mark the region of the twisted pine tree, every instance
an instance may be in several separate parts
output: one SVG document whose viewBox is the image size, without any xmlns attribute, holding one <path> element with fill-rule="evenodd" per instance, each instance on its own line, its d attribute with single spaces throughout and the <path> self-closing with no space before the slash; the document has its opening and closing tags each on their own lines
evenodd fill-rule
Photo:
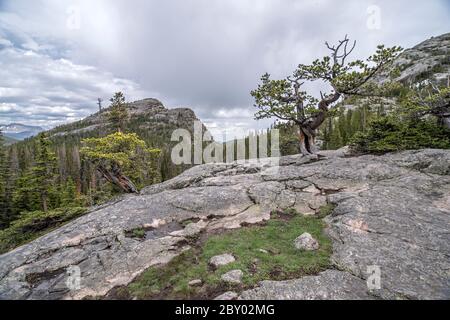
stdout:
<svg viewBox="0 0 450 320">
<path fill-rule="evenodd" d="M 260 86 L 250 94 L 255 98 L 255 107 L 259 108 L 254 117 L 258 119 L 275 117 L 282 120 L 293 122 L 298 128 L 298 136 L 301 153 L 307 155 L 316 153 L 315 143 L 316 131 L 329 115 L 340 99 L 346 96 L 372 96 L 378 92 L 370 81 L 378 71 L 393 60 L 401 51 L 400 47 L 386 48 L 382 45 L 378 46 L 375 54 L 364 60 L 346 61 L 356 46 L 356 41 L 351 43 L 347 36 L 336 45 L 332 46 L 325 42 L 326 46 L 330 51 L 330 55 L 314 61 L 309 65 L 300 64 L 293 74 L 285 79 L 277 80 L 272 80 L 267 73 L 262 76 Z M 320 93 L 320 100 L 300 89 L 306 82 L 315 82 L 317 80 L 329 86 L 329 93 Z"/>
<path fill-rule="evenodd" d="M 155 149 L 147 147 L 146 143 L 142 140 L 134 133 L 126 134 L 120 131 L 101 138 L 89 138 L 82 140 L 83 146 L 80 152 L 86 159 L 95 165 L 97 169 L 107 181 L 120 188 L 123 192 L 130 193 L 137 193 L 138 189 L 130 178 L 143 168 L 151 167 L 155 165 L 160 154 L 160 149 Z"/>
</svg>

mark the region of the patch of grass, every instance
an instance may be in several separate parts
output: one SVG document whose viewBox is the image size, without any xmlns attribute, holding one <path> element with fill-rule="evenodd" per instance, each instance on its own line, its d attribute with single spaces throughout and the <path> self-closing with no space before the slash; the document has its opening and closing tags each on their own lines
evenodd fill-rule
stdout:
<svg viewBox="0 0 450 320">
<path fill-rule="evenodd" d="M 316 216 L 316 218 L 322 219 L 331 214 L 336 207 L 336 205 L 331 203 L 327 203 L 327 204 L 319 208 L 318 213 Z"/>
<path fill-rule="evenodd" d="M 138 227 L 128 230 L 125 231 L 125 236 L 132 238 L 135 238 L 142 239 L 145 237 L 146 233 L 145 229 L 142 227 Z"/>
<path fill-rule="evenodd" d="M 24 213 L 7 228 L 0 231 L 0 254 L 5 253 L 19 246 L 31 241 L 80 216 L 87 212 L 87 208 L 72 207 L 74 208 L 60 208 L 46 212 L 40 211 L 28 212 Z"/>
<path fill-rule="evenodd" d="M 271 217 L 275 218 L 279 218 L 284 217 L 291 218 L 299 214 L 295 208 L 288 208 L 283 210 L 280 209 L 271 211 Z"/>
<path fill-rule="evenodd" d="M 330 240 L 323 234 L 324 222 L 314 217 L 306 217 L 297 215 L 288 220 L 270 220 L 265 225 L 241 228 L 230 232 L 209 237 L 202 246 L 190 250 L 173 259 L 169 264 L 162 267 L 151 267 L 131 283 L 128 287 L 130 295 L 141 299 L 150 298 L 168 299 L 189 298 L 211 298 L 211 293 L 254 286 L 261 280 L 273 279 L 278 280 L 293 278 L 310 274 L 315 274 L 329 267 L 332 248 Z M 316 251 L 300 251 L 294 247 L 294 239 L 305 232 L 309 232 L 320 242 L 320 249 Z M 232 253 L 237 261 L 213 271 L 208 265 L 210 258 L 225 253 Z M 244 273 L 242 285 L 228 285 L 221 282 L 221 275 L 233 269 L 240 269 Z M 201 287 L 192 287 L 187 283 L 194 279 L 201 279 L 205 284 Z M 258 249 L 265 249 L 268 253 L 262 252 Z"/>
<path fill-rule="evenodd" d="M 197 218 L 193 218 L 185 220 L 180 223 L 181 225 L 181 226 L 185 227 L 190 224 L 192 223 L 196 223 L 201 219 Z"/>
</svg>

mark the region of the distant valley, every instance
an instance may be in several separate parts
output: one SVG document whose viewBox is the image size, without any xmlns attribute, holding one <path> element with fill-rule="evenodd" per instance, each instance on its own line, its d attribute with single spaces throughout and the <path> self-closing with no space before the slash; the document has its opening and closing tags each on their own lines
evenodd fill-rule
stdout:
<svg viewBox="0 0 450 320">
<path fill-rule="evenodd" d="M 1 124 L 0 129 L 3 133 L 5 137 L 11 139 L 7 139 L 7 142 L 11 143 L 16 141 L 14 140 L 22 140 L 36 135 L 40 132 L 44 131 L 44 128 L 38 126 L 34 126 L 26 125 L 19 123 L 12 123 L 10 124 Z"/>
</svg>

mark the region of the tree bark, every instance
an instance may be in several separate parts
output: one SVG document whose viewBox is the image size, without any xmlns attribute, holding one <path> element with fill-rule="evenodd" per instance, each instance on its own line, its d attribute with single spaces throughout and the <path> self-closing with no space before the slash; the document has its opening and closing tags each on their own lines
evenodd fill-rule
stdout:
<svg viewBox="0 0 450 320">
<path fill-rule="evenodd" d="M 309 127 L 304 125 L 300 125 L 298 133 L 300 150 L 303 155 L 308 155 L 315 154 L 317 153 L 317 149 L 315 145 L 315 136 L 316 138 L 315 130 L 313 130 Z"/>
<path fill-rule="evenodd" d="M 41 198 L 43 211 L 46 212 L 48 211 L 47 198 L 47 196 L 43 194 L 42 193 Z"/>
<path fill-rule="evenodd" d="M 300 151 L 302 154 L 303 155 L 310 155 L 311 153 L 309 149 L 308 151 L 307 143 L 308 145 L 307 139 L 308 139 L 305 135 L 303 131 L 301 125 L 298 132 L 299 143 Z"/>
<path fill-rule="evenodd" d="M 307 139 L 306 140 L 306 146 L 308 150 L 311 154 L 315 154 L 317 153 L 317 149 L 315 143 L 316 131 L 309 127 L 306 127 L 302 129 Z"/>
<path fill-rule="evenodd" d="M 310 129 L 315 130 L 320 127 L 320 125 L 324 122 L 326 118 L 326 114 L 328 111 L 328 107 L 332 104 L 339 100 L 341 96 L 341 94 L 337 92 L 335 92 L 335 93 L 328 97 L 321 100 L 318 105 L 319 112 L 317 113 L 313 119 L 310 124 Z"/>
<path fill-rule="evenodd" d="M 337 101 L 338 101 L 342 94 L 336 92 L 329 97 L 321 100 L 318 105 L 319 112 L 308 122 L 299 124 L 299 134 L 298 132 L 300 150 L 303 155 L 317 154 L 316 141 L 316 131 L 325 120 L 327 115 L 326 114 L 328 111 L 328 106 Z"/>
<path fill-rule="evenodd" d="M 102 166 L 98 166 L 98 170 L 106 180 L 107 180 L 111 183 L 117 186 L 123 191 L 127 193 L 138 193 L 138 190 L 130 179 L 121 173 L 120 169 L 116 167 L 111 170 L 109 170 Z"/>
</svg>

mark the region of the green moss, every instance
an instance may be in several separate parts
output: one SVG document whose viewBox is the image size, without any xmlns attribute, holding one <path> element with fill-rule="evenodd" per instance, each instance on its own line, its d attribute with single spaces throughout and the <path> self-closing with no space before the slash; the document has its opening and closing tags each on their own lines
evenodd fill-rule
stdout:
<svg viewBox="0 0 450 320">
<path fill-rule="evenodd" d="M 280 209 L 271 211 L 271 216 L 272 218 L 291 217 L 298 215 L 298 213 L 296 209 L 294 208 L 289 208 L 287 209 L 282 210 Z"/>
<path fill-rule="evenodd" d="M 207 297 L 207 292 L 213 292 L 219 288 L 223 290 L 236 288 L 221 281 L 221 275 L 230 270 L 239 269 L 244 272 L 243 283 L 240 287 L 252 287 L 262 280 L 273 279 L 287 279 L 309 274 L 315 274 L 328 268 L 330 264 L 331 242 L 323 233 L 324 222 L 314 217 L 305 217 L 297 215 L 288 220 L 270 220 L 266 225 L 243 228 L 223 234 L 212 236 L 200 247 L 192 249 L 182 254 L 163 267 L 151 267 L 127 287 L 131 295 L 140 298 L 180 298 Z M 294 239 L 305 232 L 309 232 L 320 242 L 320 250 L 310 252 L 297 250 L 293 245 Z M 208 265 L 210 258 L 224 253 L 232 253 L 237 261 L 213 271 Z M 201 279 L 204 284 L 201 288 L 189 286 L 188 282 L 194 279 Z"/>
<path fill-rule="evenodd" d="M 200 220 L 196 218 L 192 218 L 194 219 L 189 219 L 185 220 L 180 223 L 181 225 L 181 226 L 185 227 L 190 224 L 192 223 L 196 223 Z"/>
<path fill-rule="evenodd" d="M 317 218 L 321 219 L 331 214 L 336 207 L 336 205 L 331 203 L 327 203 L 327 204 L 319 208 L 318 213 L 316 216 Z"/>
<path fill-rule="evenodd" d="M 81 208 L 75 207 L 73 208 L 61 208 L 45 212 L 40 211 L 28 212 L 23 213 L 20 217 L 11 224 L 9 228 L 0 231 L 0 253 L 4 253 L 35 239 L 68 222 L 86 213 L 87 208 Z"/>
<path fill-rule="evenodd" d="M 144 228 L 142 227 L 139 227 L 125 231 L 125 235 L 128 237 L 135 238 L 143 239 L 145 236 L 146 232 Z"/>
</svg>

